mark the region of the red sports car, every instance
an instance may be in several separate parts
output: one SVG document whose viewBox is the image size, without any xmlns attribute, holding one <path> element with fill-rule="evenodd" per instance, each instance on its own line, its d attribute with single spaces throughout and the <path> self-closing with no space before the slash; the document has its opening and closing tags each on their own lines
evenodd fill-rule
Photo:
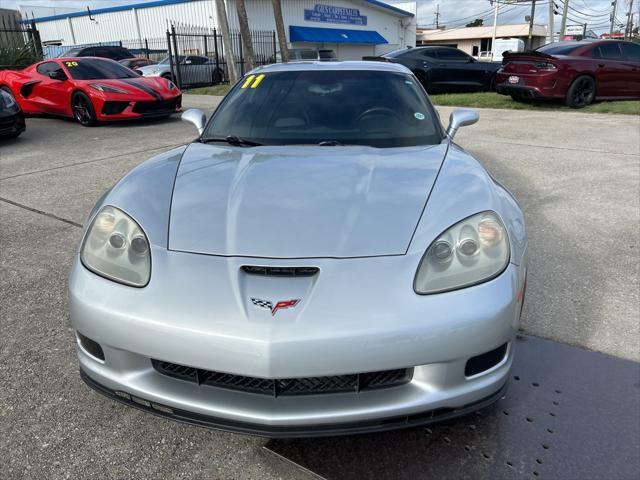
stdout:
<svg viewBox="0 0 640 480">
<path fill-rule="evenodd" d="M 515 99 L 563 99 L 568 106 L 581 109 L 596 100 L 613 100 L 640 99 L 640 45 L 629 42 L 605 40 L 603 41 L 587 41 L 561 42 L 549 44 L 530 52 L 514 53 L 505 53 L 503 57 L 503 65 L 496 75 L 496 89 L 498 93 L 511 96 Z"/>
<path fill-rule="evenodd" d="M 181 92 L 174 83 L 164 78 L 142 77 L 115 61 L 103 58 L 84 57 L 80 58 L 63 58 L 47 60 L 32 65 L 20 71 L 0 71 L 0 88 L 11 92 L 22 108 L 25 114 L 49 114 L 72 117 L 85 126 L 92 126 L 100 122 L 122 120 L 146 117 L 159 117 L 166 116 L 181 110 Z"/>
</svg>

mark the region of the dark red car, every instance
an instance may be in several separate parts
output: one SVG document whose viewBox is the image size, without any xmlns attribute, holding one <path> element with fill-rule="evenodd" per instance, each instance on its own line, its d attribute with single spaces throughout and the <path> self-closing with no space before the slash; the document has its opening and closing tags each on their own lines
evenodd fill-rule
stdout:
<svg viewBox="0 0 640 480">
<path fill-rule="evenodd" d="M 530 52 L 514 53 L 505 53 L 503 57 L 503 65 L 498 71 L 496 79 L 496 89 L 498 93 L 512 96 L 515 100 L 528 99 L 562 99 L 569 107 L 582 108 L 597 100 L 613 100 L 640 99 L 640 45 L 629 42 L 610 40 L 599 41 L 559 42 L 546 45 Z"/>
<path fill-rule="evenodd" d="M 85 126 L 92 126 L 100 122 L 122 120 L 146 117 L 158 117 L 167 116 L 181 110 L 181 91 L 168 79 L 157 77 L 142 77 L 111 59 L 89 57 L 75 58 L 71 57 L 47 60 L 37 63 L 19 71 L 0 71 L 0 88 L 9 91 L 20 105 L 25 114 L 50 114 L 75 118 L 80 123 Z"/>
</svg>

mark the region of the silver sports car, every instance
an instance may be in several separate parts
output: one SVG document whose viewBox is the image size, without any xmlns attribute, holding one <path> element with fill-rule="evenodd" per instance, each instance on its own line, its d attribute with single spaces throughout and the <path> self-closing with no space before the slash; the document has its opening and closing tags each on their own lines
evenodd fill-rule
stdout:
<svg viewBox="0 0 640 480">
<path fill-rule="evenodd" d="M 206 426 L 259 435 L 289 437 L 368 432 L 424 424 L 465 414 L 493 402 L 505 394 L 525 289 L 527 245 L 523 215 L 512 195 L 490 177 L 478 162 L 452 141 L 458 127 L 478 121 L 475 111 L 455 110 L 446 132 L 419 81 L 402 65 L 373 62 L 311 62 L 273 65 L 254 70 L 235 85 L 207 123 L 203 113 L 194 109 L 183 114 L 201 133 L 196 141 L 152 158 L 131 171 L 98 201 L 87 221 L 86 230 L 69 279 L 71 321 L 76 333 L 81 376 L 91 387 L 112 398 L 154 414 Z"/>
</svg>

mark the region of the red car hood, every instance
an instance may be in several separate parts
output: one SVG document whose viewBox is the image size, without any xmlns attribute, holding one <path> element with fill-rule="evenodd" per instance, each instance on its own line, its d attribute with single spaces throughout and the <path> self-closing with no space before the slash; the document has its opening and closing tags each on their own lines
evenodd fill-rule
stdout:
<svg viewBox="0 0 640 480">
<path fill-rule="evenodd" d="M 88 84 L 96 84 L 103 85 L 119 89 L 125 91 L 129 94 L 139 96 L 147 94 L 150 100 L 157 100 L 175 97 L 181 93 L 177 87 L 170 89 L 168 80 L 160 77 L 133 77 L 135 78 L 115 79 L 87 80 L 78 83 Z"/>
</svg>

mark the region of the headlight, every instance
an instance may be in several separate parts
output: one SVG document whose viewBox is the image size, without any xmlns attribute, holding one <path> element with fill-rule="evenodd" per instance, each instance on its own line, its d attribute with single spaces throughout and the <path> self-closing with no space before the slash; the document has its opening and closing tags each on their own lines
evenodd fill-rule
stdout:
<svg viewBox="0 0 640 480">
<path fill-rule="evenodd" d="M 127 94 L 128 94 L 128 92 L 124 90 L 118 88 L 96 83 L 94 83 L 90 84 L 90 88 L 91 87 L 102 92 L 112 93 Z"/>
<path fill-rule="evenodd" d="M 171 90 L 173 90 L 177 88 L 175 84 L 171 80 L 167 80 L 168 82 L 168 88 Z"/>
<path fill-rule="evenodd" d="M 9 109 L 16 108 L 17 104 L 15 100 L 12 95 L 5 91 L 0 89 L 0 99 L 5 108 Z"/>
<path fill-rule="evenodd" d="M 143 288 L 148 282 L 150 277 L 151 260 L 149 244 L 146 236 L 139 225 L 135 221 L 122 211 L 112 206 L 105 206 L 96 216 L 89 227 L 81 248 L 80 258 L 85 267 L 97 274 L 124 284 Z"/>
<path fill-rule="evenodd" d="M 505 227 L 494 212 L 487 211 L 472 216 L 454 225 L 443 233 L 430 245 L 422 259 L 414 280 L 414 290 L 420 294 L 430 294 L 459 289 L 487 281 L 499 275 L 507 266 L 510 254 L 508 237 Z"/>
</svg>

